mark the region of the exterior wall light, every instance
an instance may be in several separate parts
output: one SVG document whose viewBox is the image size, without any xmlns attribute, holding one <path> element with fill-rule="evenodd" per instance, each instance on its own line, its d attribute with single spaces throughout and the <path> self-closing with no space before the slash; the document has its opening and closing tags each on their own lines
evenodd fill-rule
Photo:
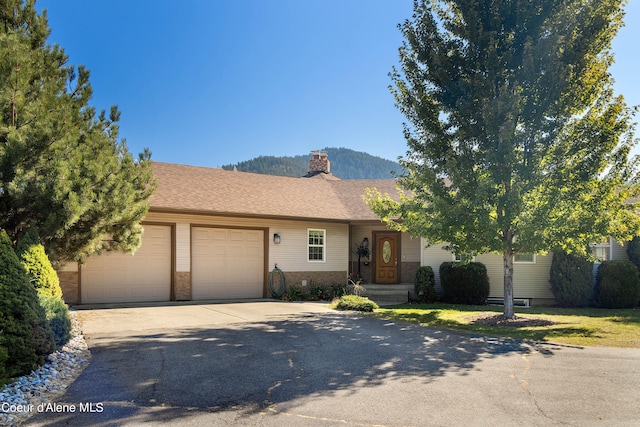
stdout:
<svg viewBox="0 0 640 427">
<path fill-rule="evenodd" d="M 281 240 L 280 235 L 276 233 L 273 236 L 273 240 L 274 244 L 280 244 Z"/>
</svg>

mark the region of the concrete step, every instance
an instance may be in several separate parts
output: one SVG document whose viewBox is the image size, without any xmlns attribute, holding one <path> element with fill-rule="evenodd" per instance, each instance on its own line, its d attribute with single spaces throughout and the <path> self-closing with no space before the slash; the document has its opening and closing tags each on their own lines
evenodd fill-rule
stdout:
<svg viewBox="0 0 640 427">
<path fill-rule="evenodd" d="M 390 305 L 406 303 L 408 300 L 408 292 L 414 289 L 414 284 L 393 284 L 389 285 L 371 284 L 365 284 L 364 286 L 366 290 L 360 293 L 365 296 L 374 301 L 379 305 Z"/>
</svg>

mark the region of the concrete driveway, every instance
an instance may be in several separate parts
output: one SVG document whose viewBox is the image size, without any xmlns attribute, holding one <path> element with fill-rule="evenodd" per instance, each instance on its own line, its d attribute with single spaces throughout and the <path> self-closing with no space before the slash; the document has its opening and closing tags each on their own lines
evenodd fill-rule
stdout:
<svg viewBox="0 0 640 427">
<path fill-rule="evenodd" d="M 298 426 L 553 425 L 638 425 L 640 421 L 640 351 L 527 344 L 509 340 L 488 339 L 377 319 L 353 313 L 334 312 L 317 303 L 286 303 L 265 301 L 237 304 L 208 304 L 81 310 L 85 334 L 93 356 L 90 365 L 57 401 L 68 412 L 36 414 L 26 425 L 70 425 L 75 426 L 148 425 L 212 426 L 223 425 Z"/>
</svg>

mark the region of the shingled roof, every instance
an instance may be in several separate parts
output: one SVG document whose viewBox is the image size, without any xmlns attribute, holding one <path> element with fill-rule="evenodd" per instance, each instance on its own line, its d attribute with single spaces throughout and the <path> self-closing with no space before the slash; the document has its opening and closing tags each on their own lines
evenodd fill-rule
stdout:
<svg viewBox="0 0 640 427">
<path fill-rule="evenodd" d="M 344 221 L 365 221 L 378 219 L 362 200 L 366 188 L 375 187 L 384 193 L 397 194 L 395 187 L 395 180 L 328 180 L 278 176 L 225 170 L 217 168 L 200 167 L 158 162 L 153 162 L 154 173 L 158 180 L 158 188 L 151 200 L 151 211 L 214 214 L 218 215 L 316 219 Z"/>
</svg>

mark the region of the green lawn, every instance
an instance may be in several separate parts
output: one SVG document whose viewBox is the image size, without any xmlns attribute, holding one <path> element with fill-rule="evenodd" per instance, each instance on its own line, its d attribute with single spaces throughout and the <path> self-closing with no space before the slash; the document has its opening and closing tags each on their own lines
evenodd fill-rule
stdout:
<svg viewBox="0 0 640 427">
<path fill-rule="evenodd" d="M 541 341 L 581 346 L 620 347 L 640 348 L 640 309 L 623 309 L 613 310 L 589 308 L 571 309 L 547 307 L 525 308 L 516 308 L 516 316 L 545 319 L 554 323 L 549 326 L 518 327 L 508 326 L 486 326 L 472 323 L 474 317 L 485 314 L 502 313 L 502 307 L 488 306 L 472 306 L 441 304 L 427 304 L 423 305 L 403 305 L 380 308 L 375 311 L 374 315 L 381 318 L 399 321 L 406 321 L 424 326 L 431 326 L 490 336 L 500 336 L 526 340 Z"/>
</svg>

